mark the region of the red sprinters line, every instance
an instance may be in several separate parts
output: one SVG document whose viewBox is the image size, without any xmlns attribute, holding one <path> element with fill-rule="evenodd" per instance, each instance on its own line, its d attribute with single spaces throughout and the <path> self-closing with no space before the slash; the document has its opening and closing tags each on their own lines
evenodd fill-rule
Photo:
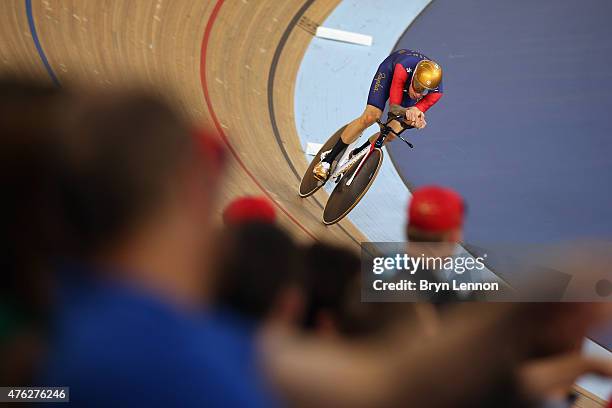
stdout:
<svg viewBox="0 0 612 408">
<path fill-rule="evenodd" d="M 213 108 L 208 88 L 206 74 L 207 50 L 211 32 L 215 21 L 225 0 L 218 0 L 208 20 L 205 30 L 201 48 L 201 60 L 200 69 L 201 83 L 206 103 L 216 128 L 218 132 L 227 146 L 231 153 L 247 175 L 268 198 L 295 224 L 310 237 L 316 241 L 315 236 L 293 216 L 277 201 L 272 196 L 255 177 L 253 173 L 249 170 L 236 151 L 230 142 L 223 130 Z"/>
</svg>

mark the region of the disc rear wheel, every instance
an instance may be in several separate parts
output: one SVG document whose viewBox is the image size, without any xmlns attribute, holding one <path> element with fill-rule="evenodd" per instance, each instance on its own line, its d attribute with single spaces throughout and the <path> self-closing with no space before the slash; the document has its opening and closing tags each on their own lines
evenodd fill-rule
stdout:
<svg viewBox="0 0 612 408">
<path fill-rule="evenodd" d="M 359 167 L 358 163 L 344 175 L 330 196 L 325 207 L 323 217 L 323 221 L 327 226 L 336 223 L 346 216 L 359 202 L 363 197 L 370 187 L 377 175 L 383 160 L 383 151 L 377 148 L 369 154 L 358 173 L 352 180 L 350 185 L 347 184 Z"/>
</svg>

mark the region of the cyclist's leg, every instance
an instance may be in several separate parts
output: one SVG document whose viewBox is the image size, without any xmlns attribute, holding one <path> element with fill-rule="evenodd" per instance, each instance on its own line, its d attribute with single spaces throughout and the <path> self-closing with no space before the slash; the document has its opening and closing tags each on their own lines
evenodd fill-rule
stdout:
<svg viewBox="0 0 612 408">
<path fill-rule="evenodd" d="M 365 141 L 362 145 L 357 148 L 353 150 L 353 154 L 357 153 L 368 146 L 368 145 L 372 143 L 377 139 L 378 135 L 374 134 Z M 402 126 L 399 122 L 394 120 L 390 124 L 391 128 L 397 133 L 401 132 L 402 128 Z M 396 139 L 396 136 L 392 134 L 389 134 L 385 140 L 385 144 Z"/>
<path fill-rule="evenodd" d="M 379 134 L 374 134 L 364 141 L 363 144 L 353 150 L 351 154 L 354 155 L 358 153 L 362 150 L 366 148 L 370 145 L 377 139 L 378 135 Z"/>
<path fill-rule="evenodd" d="M 366 147 L 374 142 L 377 138 L 379 134 L 374 134 L 369 138 L 360 146 L 352 151 L 352 155 L 356 154 Z M 390 124 L 391 128 L 396 132 L 399 133 L 403 130 L 402 126 L 399 122 L 394 120 Z M 385 144 L 396 139 L 396 136 L 390 133 L 385 140 L 384 143 Z"/>
<path fill-rule="evenodd" d="M 342 141 L 347 144 L 350 144 L 359 138 L 363 131 L 375 123 L 382 116 L 382 110 L 375 106 L 368 104 L 362 114 L 357 118 L 348 124 L 341 136 Z"/>
<path fill-rule="evenodd" d="M 358 139 L 364 130 L 376 122 L 381 116 L 388 98 L 392 79 L 393 67 L 393 54 L 382 62 L 372 80 L 366 107 L 363 113 L 357 118 L 349 123 L 345 128 L 336 144 L 324 160 L 331 164 L 339 152 Z"/>
<path fill-rule="evenodd" d="M 389 125 L 393 130 L 394 132 L 399 133 L 401 132 L 403 128 L 401 123 L 396 120 L 393 120 Z M 396 137 L 394 134 L 390 133 L 385 140 L 385 144 L 396 139 Z"/>
<path fill-rule="evenodd" d="M 325 157 L 324 161 L 331 163 L 341 151 L 356 140 L 357 140 L 364 130 L 376 122 L 382 114 L 382 110 L 372 105 L 367 105 L 363 113 L 357 118 L 349 123 L 345 128 L 339 140 L 334 146 L 329 154 Z"/>
</svg>

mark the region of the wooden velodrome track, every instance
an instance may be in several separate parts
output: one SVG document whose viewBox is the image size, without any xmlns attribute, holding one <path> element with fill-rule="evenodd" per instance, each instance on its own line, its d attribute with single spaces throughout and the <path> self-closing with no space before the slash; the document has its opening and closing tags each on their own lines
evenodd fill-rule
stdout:
<svg viewBox="0 0 612 408">
<path fill-rule="evenodd" d="M 206 124 L 220 132 L 234 159 L 219 206 L 238 195 L 247 194 L 266 195 L 277 204 L 282 224 L 300 239 L 327 239 L 356 247 L 365 237 L 348 219 L 333 227 L 325 227 L 320 220 L 327 193 L 321 191 L 313 198 L 302 200 L 297 193 L 299 178 L 307 166 L 296 131 L 293 112 L 294 83 L 301 60 L 317 26 L 341 0 L 222 0 L 214 1 L 168 0 L 4 0 L 0 2 L 0 73 L 57 82 L 59 85 L 116 87 L 140 85 L 156 90 L 171 102 L 194 124 Z M 584 391 L 576 406 L 583 407 L 603 406 L 603 401 Z"/>
<path fill-rule="evenodd" d="M 297 193 L 299 180 L 307 165 L 296 131 L 293 112 L 294 82 L 303 55 L 312 37 L 313 25 L 324 20 L 339 1 L 317 1 L 231 0 L 226 1 L 156 0 L 151 1 L 37 0 L 31 1 L 31 15 L 40 45 L 39 51 L 31 34 L 26 0 L 0 1 L 0 50 L 1 72 L 50 80 L 54 74 L 59 84 L 77 86 L 132 86 L 136 83 L 158 90 L 195 124 L 204 124 L 217 129 L 226 142 L 234 158 L 220 205 L 240 194 L 266 195 L 275 202 L 283 225 L 299 239 L 327 239 L 356 247 L 367 238 L 347 219 L 335 226 L 326 227 L 321 223 L 322 208 L 327 197 L 323 190 L 310 199 L 300 199 Z M 41 54 L 47 57 L 49 69 L 45 68 Z"/>
</svg>

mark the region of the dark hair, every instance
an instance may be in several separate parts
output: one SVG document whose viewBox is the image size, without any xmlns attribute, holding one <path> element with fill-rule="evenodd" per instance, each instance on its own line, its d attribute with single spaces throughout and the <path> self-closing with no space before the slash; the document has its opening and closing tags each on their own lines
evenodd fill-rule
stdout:
<svg viewBox="0 0 612 408">
<path fill-rule="evenodd" d="M 3 191 L 3 198 L 0 202 L 0 211 L 2 236 L 1 243 L 5 252 L 1 262 L 3 284 L 0 290 L 0 299 L 19 299 L 22 306 L 45 303 L 44 296 L 39 287 L 42 280 L 39 274 L 48 267 L 48 262 L 62 242 L 58 216 L 57 178 L 59 171 L 59 154 L 56 142 L 59 133 L 55 118 L 56 108 L 62 94 L 59 90 L 43 84 L 25 82 L 14 80 L 0 80 L 0 165 L 0 181 Z"/>
<path fill-rule="evenodd" d="M 408 225 L 406 228 L 406 236 L 408 241 L 415 242 L 422 242 L 438 243 L 444 241 L 449 231 L 433 232 L 427 231 Z"/>
<path fill-rule="evenodd" d="M 301 278 L 301 269 L 299 264 L 298 249 L 290 235 L 275 224 L 253 222 L 228 227 L 224 232 L 223 249 L 221 256 L 216 297 L 216 302 L 218 306 L 229 309 L 245 317 L 256 320 L 261 320 L 267 317 L 278 300 L 282 290 L 293 285 L 297 285 Z"/>
<path fill-rule="evenodd" d="M 3 198 L 0 202 L 1 235 L 0 244 L 4 248 L 0 267 L 2 284 L 0 288 L 0 360 L 4 362 L 0 368 L 0 383 L 27 384 L 41 354 L 48 309 L 51 299 L 51 277 L 52 261 L 64 242 L 58 208 L 58 176 L 60 169 L 60 157 L 57 145 L 59 134 L 57 123 L 57 108 L 65 97 L 65 93 L 46 84 L 9 79 L 0 79 L 0 181 L 3 191 Z"/>
<path fill-rule="evenodd" d="M 46 258 L 51 248 L 59 239 L 57 230 L 50 228 L 56 214 L 52 215 L 57 195 L 57 176 L 59 169 L 59 160 L 56 142 L 58 133 L 54 115 L 57 101 L 60 97 L 60 91 L 45 85 L 3 79 L 0 83 L 0 168 L 0 181 L 3 191 L 3 198 L 0 202 L 0 216 L 2 220 L 2 244 L 6 255 L 2 257 L 3 287 L 14 291 L 13 280 L 30 279 L 22 272 L 28 265 L 37 263 Z M 15 267 L 20 271 L 15 274 Z"/>
<path fill-rule="evenodd" d="M 341 319 L 344 305 L 351 287 L 359 276 L 360 266 L 359 257 L 349 250 L 321 243 L 315 243 L 305 248 L 303 256 L 307 272 L 305 278 L 306 308 L 304 319 L 304 327 L 310 329 L 315 328 L 317 323 L 317 317 L 321 311 L 325 311 L 337 320 Z"/>
<path fill-rule="evenodd" d="M 305 269 L 304 285 L 306 296 L 306 309 L 303 322 L 304 328 L 308 330 L 316 328 L 319 316 L 324 313 L 331 317 L 340 333 L 348 337 L 369 336 L 379 332 L 398 316 L 398 310 L 390 304 L 361 302 L 360 258 L 351 250 L 323 243 L 314 243 L 304 249 L 303 254 Z"/>
<path fill-rule="evenodd" d="M 63 141 L 64 169 L 62 184 L 63 205 L 66 210 L 66 223 L 76 254 L 87 256 L 100 249 L 102 245 L 112 241 L 156 209 L 179 170 L 194 154 L 194 142 L 187 127 L 165 104 L 146 94 L 135 92 L 133 93 L 99 95 L 77 98 L 72 103 L 70 116 L 65 118 L 65 136 Z"/>
</svg>

